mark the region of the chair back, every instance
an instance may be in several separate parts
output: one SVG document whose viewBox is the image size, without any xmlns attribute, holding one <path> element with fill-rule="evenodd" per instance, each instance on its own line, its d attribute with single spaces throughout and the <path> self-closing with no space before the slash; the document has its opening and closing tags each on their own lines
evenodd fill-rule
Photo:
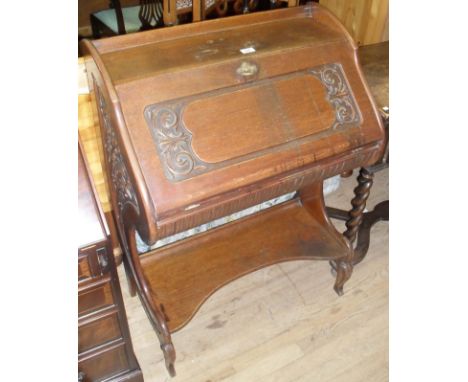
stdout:
<svg viewBox="0 0 468 382">
<path fill-rule="evenodd" d="M 140 5 L 139 18 L 142 25 L 141 30 L 146 30 L 154 28 L 163 25 L 163 9 L 162 0 L 140 0 Z"/>
</svg>

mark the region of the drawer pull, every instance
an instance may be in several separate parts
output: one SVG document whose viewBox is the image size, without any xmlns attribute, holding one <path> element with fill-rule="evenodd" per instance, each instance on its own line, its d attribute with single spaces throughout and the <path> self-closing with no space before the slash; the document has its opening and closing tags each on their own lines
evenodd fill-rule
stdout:
<svg viewBox="0 0 468 382">
<path fill-rule="evenodd" d="M 78 375 L 78 382 L 83 382 L 85 377 L 85 373 L 81 372 L 79 372 Z"/>
<path fill-rule="evenodd" d="M 244 61 L 241 64 L 237 69 L 236 72 L 239 76 L 246 78 L 251 78 L 257 74 L 258 72 L 258 66 L 256 63 Z"/>
<path fill-rule="evenodd" d="M 98 261 L 101 268 L 101 274 L 102 274 L 108 271 L 109 262 L 108 260 L 107 253 L 105 248 L 100 248 L 97 252 Z"/>
</svg>

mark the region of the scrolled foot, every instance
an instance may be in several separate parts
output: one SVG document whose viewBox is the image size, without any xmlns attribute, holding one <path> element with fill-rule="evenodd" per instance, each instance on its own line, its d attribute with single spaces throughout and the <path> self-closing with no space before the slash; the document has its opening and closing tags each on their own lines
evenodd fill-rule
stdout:
<svg viewBox="0 0 468 382">
<path fill-rule="evenodd" d="M 166 363 L 166 367 L 168 371 L 170 376 L 173 377 L 177 376 L 176 375 L 176 372 L 174 366 L 174 364 L 170 363 L 172 364 L 167 365 Z"/>
<path fill-rule="evenodd" d="M 347 280 L 348 281 L 351 276 L 353 269 L 352 263 L 345 261 L 337 261 L 335 262 L 336 268 L 336 279 L 334 287 L 335 292 L 340 296 L 342 296 L 344 292 L 343 291 L 343 287 Z"/>
<path fill-rule="evenodd" d="M 171 377 L 174 377 L 176 374 L 174 365 L 176 357 L 175 349 L 172 343 L 173 342 L 169 343 L 163 344 L 161 346 L 161 350 L 162 350 L 164 355 L 166 368 Z"/>
</svg>

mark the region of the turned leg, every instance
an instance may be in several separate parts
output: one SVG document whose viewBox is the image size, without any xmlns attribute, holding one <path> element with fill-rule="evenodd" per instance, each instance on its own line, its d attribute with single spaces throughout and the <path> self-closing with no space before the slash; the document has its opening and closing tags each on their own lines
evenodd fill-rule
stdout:
<svg viewBox="0 0 468 382">
<path fill-rule="evenodd" d="M 360 171 L 358 178 L 358 186 L 354 190 L 355 195 L 351 202 L 352 208 L 349 212 L 349 218 L 346 222 L 346 226 L 347 228 L 343 235 L 348 238 L 351 244 L 354 244 L 358 231 L 363 219 L 364 210 L 368 199 L 373 182 L 374 174 L 364 167 Z"/>
<path fill-rule="evenodd" d="M 370 242 L 370 232 L 373 225 L 380 221 L 389 221 L 389 201 L 387 200 L 376 205 L 372 211 L 363 213 L 361 222 L 357 231 L 357 235 L 355 239 L 356 243 L 354 251 L 353 265 L 356 265 L 364 259 L 368 250 Z M 350 215 L 347 211 L 330 207 L 327 207 L 327 213 L 330 218 L 338 219 L 344 221 L 350 221 Z M 336 265 L 331 262 L 332 270 L 332 274 L 336 277 Z"/>
<path fill-rule="evenodd" d="M 334 289 L 339 296 L 343 295 L 343 287 L 347 280 L 348 281 L 351 276 L 353 268 L 352 257 L 353 259 L 353 251 L 349 243 L 333 226 L 329 220 L 325 206 L 323 194 L 323 182 L 319 182 L 300 188 L 299 193 L 303 206 L 318 219 L 323 219 L 323 223 L 329 224 L 333 232 L 338 240 L 348 247 L 348 251 L 344 257 L 330 262 L 335 273 L 336 279 Z"/>
<path fill-rule="evenodd" d="M 354 252 L 355 252 L 353 261 L 353 265 L 360 263 L 364 258 L 367 253 L 369 247 L 370 239 L 370 231 L 373 225 L 379 221 L 383 220 L 388 222 L 389 218 L 389 201 L 387 200 L 376 205 L 372 211 L 364 214 L 364 217 L 358 232 L 356 246 Z"/>
<path fill-rule="evenodd" d="M 346 221 L 346 230 L 343 234 L 349 241 L 352 246 L 353 246 L 363 220 L 365 206 L 370 193 L 370 189 L 373 183 L 373 173 L 363 167 L 360 171 L 358 178 L 358 185 L 354 190 L 354 197 L 351 202 L 352 208 L 347 215 L 348 217 Z M 341 296 L 343 293 L 343 286 L 352 274 L 353 266 L 356 263 L 354 259 L 357 251 L 353 251 L 351 257 L 344 260 L 331 261 L 332 274 L 336 275 L 336 280 L 334 288 L 337 294 Z M 328 212 L 332 215 L 336 215 L 337 218 L 343 218 L 343 212 L 335 209 L 328 209 Z M 359 260 L 360 262 L 364 256 Z"/>
</svg>

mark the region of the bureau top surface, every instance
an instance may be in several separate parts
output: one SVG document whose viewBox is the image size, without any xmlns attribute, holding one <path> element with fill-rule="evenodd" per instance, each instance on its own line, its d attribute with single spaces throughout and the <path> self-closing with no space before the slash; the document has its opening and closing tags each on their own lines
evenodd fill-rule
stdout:
<svg viewBox="0 0 468 382">
<path fill-rule="evenodd" d="M 190 26 L 180 26 L 167 30 L 158 30 L 145 33 L 145 37 L 138 40 L 119 38 L 94 42 L 112 79 L 115 84 L 140 79 L 169 71 L 175 71 L 227 60 L 253 57 L 305 46 L 318 45 L 344 40 L 343 34 L 325 25 L 319 17 L 300 8 L 300 11 L 296 10 L 283 13 L 277 16 L 272 12 L 256 17 L 241 23 L 237 18 L 214 20 L 207 26 L 198 24 L 197 30 Z"/>
</svg>

